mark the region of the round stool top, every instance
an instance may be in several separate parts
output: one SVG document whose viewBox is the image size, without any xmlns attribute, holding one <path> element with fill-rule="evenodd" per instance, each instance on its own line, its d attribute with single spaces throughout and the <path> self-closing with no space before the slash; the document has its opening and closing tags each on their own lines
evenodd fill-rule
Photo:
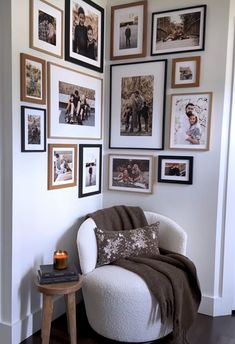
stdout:
<svg viewBox="0 0 235 344">
<path fill-rule="evenodd" d="M 48 284 L 40 284 L 40 283 L 37 278 L 35 280 L 35 284 L 40 292 L 49 295 L 64 295 L 76 292 L 77 291 L 81 288 L 82 284 L 82 280 L 83 278 L 80 274 L 79 276 L 79 280 L 77 281 L 67 282 Z"/>
</svg>

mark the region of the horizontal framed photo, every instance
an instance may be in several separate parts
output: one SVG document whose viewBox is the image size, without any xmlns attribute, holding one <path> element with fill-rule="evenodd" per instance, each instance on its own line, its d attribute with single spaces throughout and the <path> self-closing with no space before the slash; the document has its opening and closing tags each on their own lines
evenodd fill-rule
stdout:
<svg viewBox="0 0 235 344">
<path fill-rule="evenodd" d="M 79 161 L 80 159 L 79 166 L 79 197 L 84 197 L 93 195 L 101 193 L 101 187 L 102 155 L 102 145 L 92 144 L 80 144 L 79 147 Z"/>
<path fill-rule="evenodd" d="M 188 184 L 192 184 L 193 182 L 193 157 L 191 156 L 165 156 L 162 155 L 158 156 L 158 182 L 171 183 Z"/>
<path fill-rule="evenodd" d="M 46 110 L 38 108 L 33 107 L 21 106 L 21 152 L 46 152 Z"/>
<path fill-rule="evenodd" d="M 102 79 L 70 69 L 52 63 L 48 63 L 48 106 L 49 122 L 48 129 L 50 138 L 58 138 L 75 139 L 79 138 L 94 139 L 101 139 L 102 105 Z"/>
<path fill-rule="evenodd" d="M 120 5 L 115 6 L 111 7 L 111 48 L 110 57 L 112 60 L 119 59 L 142 57 L 146 56 L 146 37 L 145 33 L 147 21 L 147 1 L 143 0 L 132 3 Z"/>
<path fill-rule="evenodd" d="M 187 52 L 204 50 L 205 42 L 206 11 L 206 5 L 197 6 L 152 13 L 152 22 L 151 45 L 151 56 L 173 53 Z"/>
<path fill-rule="evenodd" d="M 199 56 L 194 56 L 190 57 L 178 58 L 172 60 L 172 80 L 171 87 L 173 88 L 177 88 L 196 87 L 200 86 L 200 69 L 201 57 Z"/>
<path fill-rule="evenodd" d="M 110 139 L 109 148 L 136 149 L 147 149 L 151 150 L 159 149 L 163 149 L 164 137 L 164 122 L 165 100 L 166 76 L 166 70 L 167 60 L 160 60 L 156 61 L 149 61 L 134 63 L 111 65 L 110 109 Z"/>
<path fill-rule="evenodd" d="M 77 185 L 77 144 L 49 144 L 48 147 L 48 190 L 63 188 L 72 187 Z"/>
<path fill-rule="evenodd" d="M 109 155 L 109 190 L 124 191 L 136 192 L 145 193 L 152 193 L 153 179 L 153 156 L 123 155 Z"/>
<path fill-rule="evenodd" d="M 212 97 L 212 92 L 202 92 L 204 93 L 180 94 L 173 94 L 171 97 L 171 114 L 170 137 L 170 148 L 179 149 L 209 150 L 210 128 L 211 117 Z"/>
</svg>

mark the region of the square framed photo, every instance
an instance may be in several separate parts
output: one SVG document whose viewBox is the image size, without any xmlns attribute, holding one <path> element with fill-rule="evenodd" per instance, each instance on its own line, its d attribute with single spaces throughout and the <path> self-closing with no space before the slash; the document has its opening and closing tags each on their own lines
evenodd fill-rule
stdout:
<svg viewBox="0 0 235 344">
<path fill-rule="evenodd" d="M 112 60 L 119 59 L 142 57 L 146 56 L 146 37 L 145 33 L 147 21 L 147 1 L 143 0 L 128 4 L 120 5 L 115 6 L 111 7 L 111 48 L 110 57 Z"/>
<path fill-rule="evenodd" d="M 111 65 L 110 110 L 110 139 L 109 148 L 128 149 L 163 149 L 164 135 L 165 87 L 166 89 L 166 72 L 167 60 L 159 60 L 157 61 L 147 61 L 138 63 L 134 63 Z"/>
<path fill-rule="evenodd" d="M 93 195 L 101 193 L 101 179 L 102 173 L 101 175 L 102 167 L 102 145 L 90 144 L 80 144 L 79 147 L 79 161 L 80 159 L 79 166 L 79 197 L 84 197 Z"/>
<path fill-rule="evenodd" d="M 173 53 L 187 52 L 204 50 L 205 42 L 206 11 L 206 5 L 200 5 L 202 6 L 197 6 L 165 11 L 152 13 L 152 21 L 151 44 L 151 56 Z"/>
<path fill-rule="evenodd" d="M 52 63 L 48 63 L 48 106 L 49 122 L 48 129 L 50 138 L 58 138 L 75 139 L 79 138 L 94 139 L 101 139 L 102 105 L 102 79 L 70 69 Z"/>
<path fill-rule="evenodd" d="M 181 94 L 173 94 L 171 97 L 171 114 L 170 137 L 170 148 L 202 150 L 209 150 L 210 128 L 211 117 L 212 97 L 212 92 L 205 92 L 203 93 Z"/>
<path fill-rule="evenodd" d="M 48 190 L 63 188 L 72 187 L 77 185 L 77 144 L 49 144 L 48 147 Z"/>
<path fill-rule="evenodd" d="M 46 62 L 42 59 L 22 53 L 20 54 L 21 74 L 21 101 L 30 102 L 40 104 L 46 104 Z"/>
<path fill-rule="evenodd" d="M 47 110 L 33 107 L 21 106 L 21 152 L 46 152 L 46 111 Z"/>
<path fill-rule="evenodd" d="M 109 189 L 119 191 L 127 191 L 134 192 L 147 193 L 152 194 L 153 178 L 153 156 L 129 155 L 109 155 Z"/>
<path fill-rule="evenodd" d="M 39 51 L 61 58 L 63 57 L 63 11 L 51 4 L 43 0 L 30 0 L 30 47 Z"/>
<path fill-rule="evenodd" d="M 103 61 L 104 39 L 104 9 L 92 1 L 90 0 L 65 0 L 65 59 L 68 61 L 99 72 L 103 72 Z"/>
<path fill-rule="evenodd" d="M 191 156 L 165 156 L 161 155 L 163 156 L 158 156 L 158 182 L 171 183 L 188 184 L 192 184 L 193 182 L 193 157 Z"/>
<path fill-rule="evenodd" d="M 196 87 L 200 86 L 200 71 L 201 57 L 199 56 L 195 56 L 191 57 L 177 58 L 172 60 L 172 74 L 171 87 L 173 88 L 177 88 Z"/>
</svg>

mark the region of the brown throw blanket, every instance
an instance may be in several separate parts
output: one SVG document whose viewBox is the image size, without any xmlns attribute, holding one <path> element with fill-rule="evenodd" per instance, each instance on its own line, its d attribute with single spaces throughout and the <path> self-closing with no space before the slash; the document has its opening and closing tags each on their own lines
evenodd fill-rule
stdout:
<svg viewBox="0 0 235 344">
<path fill-rule="evenodd" d="M 201 299 L 201 293 L 195 266 L 188 258 L 183 255 L 160 249 L 161 254 L 153 258 L 143 257 L 133 257 L 120 259 L 112 263 L 136 273 L 142 277 L 145 281 L 158 302 L 160 307 L 162 324 L 168 318 L 173 320 L 173 344 L 183 344 L 188 343 L 186 336 L 188 330 L 192 324 L 196 316 Z M 88 216 L 93 218 L 99 228 L 106 230 L 112 230 L 131 229 L 145 226 L 147 221 L 141 208 L 137 207 L 116 206 L 100 210 Z"/>
</svg>

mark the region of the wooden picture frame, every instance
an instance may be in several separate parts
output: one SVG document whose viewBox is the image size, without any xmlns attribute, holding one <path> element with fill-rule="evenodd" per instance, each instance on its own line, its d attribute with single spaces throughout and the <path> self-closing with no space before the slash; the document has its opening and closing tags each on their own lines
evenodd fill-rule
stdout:
<svg viewBox="0 0 235 344">
<path fill-rule="evenodd" d="M 172 59 L 172 72 L 171 87 L 174 88 L 200 87 L 200 73 L 201 57 L 199 56 L 193 56 L 191 57 L 185 57 Z"/>
<path fill-rule="evenodd" d="M 161 155 L 159 156 L 158 157 L 158 182 L 169 183 L 188 184 L 192 184 L 193 182 L 193 160 L 194 160 L 192 156 L 173 156 Z"/>
</svg>

